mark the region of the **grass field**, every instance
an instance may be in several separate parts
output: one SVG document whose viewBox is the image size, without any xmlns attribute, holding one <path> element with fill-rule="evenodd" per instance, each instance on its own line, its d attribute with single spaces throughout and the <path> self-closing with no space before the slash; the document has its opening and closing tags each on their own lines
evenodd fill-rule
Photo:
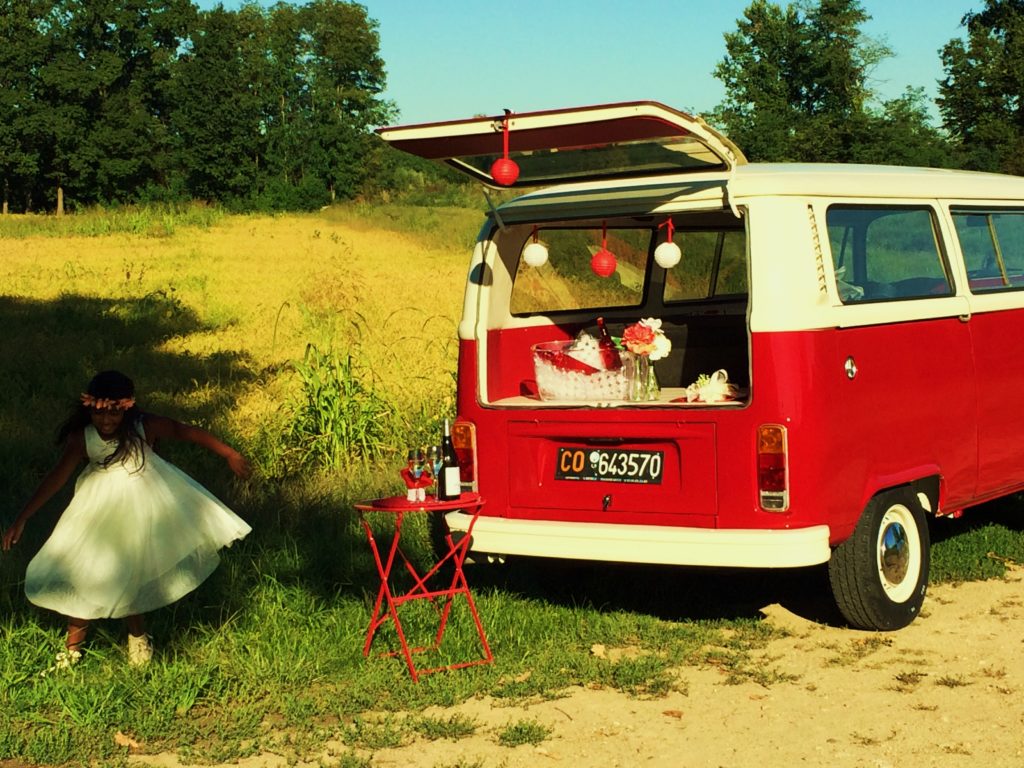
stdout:
<svg viewBox="0 0 1024 768">
<path fill-rule="evenodd" d="M 129 739 L 146 751 L 175 750 L 194 761 L 225 761 L 271 749 L 299 760 L 330 736 L 347 745 L 338 765 L 363 766 L 374 749 L 419 738 L 456 738 L 473 725 L 424 717 L 422 708 L 484 694 L 511 699 L 554 696 L 573 683 L 614 687 L 642 697 L 685 688 L 687 666 L 713 663 L 732 678 L 774 683 L 772 668 L 751 663 L 750 652 L 772 637 L 758 610 L 768 602 L 787 601 L 821 620 L 834 620 L 822 569 L 773 573 L 522 562 L 500 567 L 474 566 L 471 579 L 497 662 L 412 684 L 399 661 L 361 655 L 362 639 L 376 587 L 372 561 L 350 510 L 354 500 L 397 491 L 404 450 L 433 439 L 454 405 L 455 338 L 469 248 L 480 220 L 477 210 L 350 206 L 310 215 L 226 218 L 214 210 L 102 212 L 62 219 L 0 218 L 0 361 L 4 394 L 0 402 L 0 526 L 7 526 L 58 453 L 52 435 L 94 370 L 116 366 L 135 378 L 142 407 L 206 426 L 232 442 L 255 462 L 256 477 L 239 484 L 219 460 L 180 446 L 168 446 L 169 457 L 224 498 L 254 526 L 254 533 L 225 553 L 221 568 L 197 592 L 151 616 L 158 658 L 143 671 L 125 665 L 124 629 L 118 622 L 100 623 L 82 664 L 66 677 L 39 678 L 63 640 L 60 620 L 26 603 L 21 588 L 25 565 L 51 529 L 70 488 L 33 518 L 20 545 L 0 560 L 0 755 L 32 763 L 116 764 L 126 760 Z M 934 526 L 933 578 L 947 580 L 999 576 L 1007 560 L 1024 561 L 1020 503 L 1010 500 Z M 317 422 L 340 417 L 352 425 L 352 441 L 333 446 L 313 445 Z M 437 660 L 475 653 L 474 636 L 459 616 Z M 413 556 L 427 560 L 427 533 L 418 522 L 411 536 Z M 589 652 L 595 644 L 639 649 L 614 661 Z M 501 736 L 510 745 L 544 739 L 525 725 Z M 429 616 L 412 624 L 426 633 Z"/>
</svg>

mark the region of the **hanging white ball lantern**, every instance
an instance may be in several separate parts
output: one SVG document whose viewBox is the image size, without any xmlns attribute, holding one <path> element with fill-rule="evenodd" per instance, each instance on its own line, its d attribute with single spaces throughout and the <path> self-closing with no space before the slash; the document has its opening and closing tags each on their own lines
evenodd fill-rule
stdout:
<svg viewBox="0 0 1024 768">
<path fill-rule="evenodd" d="M 662 268 L 669 269 L 677 265 L 681 259 L 681 250 L 679 246 L 671 241 L 666 241 L 657 246 L 654 254 L 656 263 Z"/>
<path fill-rule="evenodd" d="M 548 260 L 548 249 L 543 243 L 537 242 L 531 242 L 525 248 L 523 252 L 523 259 L 528 266 L 533 267 L 539 267 L 545 264 Z"/>
</svg>

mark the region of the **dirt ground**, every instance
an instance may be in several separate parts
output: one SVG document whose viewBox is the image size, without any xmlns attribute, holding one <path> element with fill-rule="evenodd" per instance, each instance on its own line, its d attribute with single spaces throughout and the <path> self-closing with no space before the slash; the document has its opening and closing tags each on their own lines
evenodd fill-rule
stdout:
<svg viewBox="0 0 1024 768">
<path fill-rule="evenodd" d="M 1005 580 L 931 586 L 921 617 L 908 628 L 894 633 L 859 632 L 809 621 L 776 604 L 763 606 L 767 620 L 789 630 L 789 636 L 772 642 L 761 654 L 761 667 L 783 681 L 764 685 L 754 682 L 730 683 L 720 669 L 680 669 L 680 691 L 655 700 L 638 700 L 610 690 L 572 689 L 564 699 L 513 707 L 486 699 L 468 701 L 454 708 L 423 713 L 444 719 L 457 712 L 479 723 L 475 735 L 455 741 L 419 739 L 405 747 L 364 754 L 375 768 L 481 768 L 553 766 L 789 767 L 794 765 L 883 768 L 969 766 L 1024 767 L 1024 570 L 1014 570 Z M 501 746 L 497 736 L 507 725 L 532 719 L 552 730 L 540 745 Z M 240 761 L 241 768 L 281 768 L 294 763 L 281 756 L 268 754 Z M 182 765 L 174 755 L 132 757 L 132 763 L 160 768 L 178 768 Z M 340 743 L 324 743 L 322 754 L 308 765 L 330 765 L 348 750 Z M 594 649 L 611 655 L 623 649 Z"/>
</svg>

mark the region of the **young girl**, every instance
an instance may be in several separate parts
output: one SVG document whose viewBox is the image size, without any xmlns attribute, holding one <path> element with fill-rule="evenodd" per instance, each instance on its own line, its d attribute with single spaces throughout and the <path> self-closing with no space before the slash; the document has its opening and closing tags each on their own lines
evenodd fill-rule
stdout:
<svg viewBox="0 0 1024 768">
<path fill-rule="evenodd" d="M 145 630 L 142 614 L 176 601 L 199 586 L 219 564 L 218 549 L 246 536 L 252 529 L 205 488 L 151 450 L 157 439 L 175 439 L 193 442 L 223 457 L 236 476 L 247 477 L 251 468 L 243 456 L 205 430 L 141 411 L 136 407 L 133 381 L 118 371 L 104 371 L 91 380 L 79 406 L 58 432 L 65 449 L 56 466 L 47 474 L 3 537 L 2 548 L 7 551 L 20 539 L 25 523 L 64 485 L 84 459 L 89 463 L 76 482 L 74 496 L 47 540 L 28 566 L 24 591 L 31 602 L 69 617 L 66 650 L 58 654 L 56 669 L 68 668 L 79 660 L 91 619 L 127 618 L 129 663 L 143 665 L 152 658 L 152 647 Z"/>
</svg>

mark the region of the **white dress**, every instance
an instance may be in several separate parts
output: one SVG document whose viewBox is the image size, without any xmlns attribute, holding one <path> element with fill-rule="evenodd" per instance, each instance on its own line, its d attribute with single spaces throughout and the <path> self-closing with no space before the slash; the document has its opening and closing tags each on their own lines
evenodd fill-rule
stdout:
<svg viewBox="0 0 1024 768">
<path fill-rule="evenodd" d="M 91 424 L 83 430 L 89 463 L 77 479 L 74 496 L 49 537 L 27 568 L 25 595 L 33 603 L 71 617 L 84 619 L 115 618 L 144 613 L 174 602 L 199 586 L 219 564 L 218 550 L 247 535 L 252 528 L 202 486 L 172 464 L 161 458 L 143 441 L 142 458 L 135 450 L 126 460 L 103 467 L 102 460 L 116 450 L 117 441 L 105 441 Z"/>
</svg>

